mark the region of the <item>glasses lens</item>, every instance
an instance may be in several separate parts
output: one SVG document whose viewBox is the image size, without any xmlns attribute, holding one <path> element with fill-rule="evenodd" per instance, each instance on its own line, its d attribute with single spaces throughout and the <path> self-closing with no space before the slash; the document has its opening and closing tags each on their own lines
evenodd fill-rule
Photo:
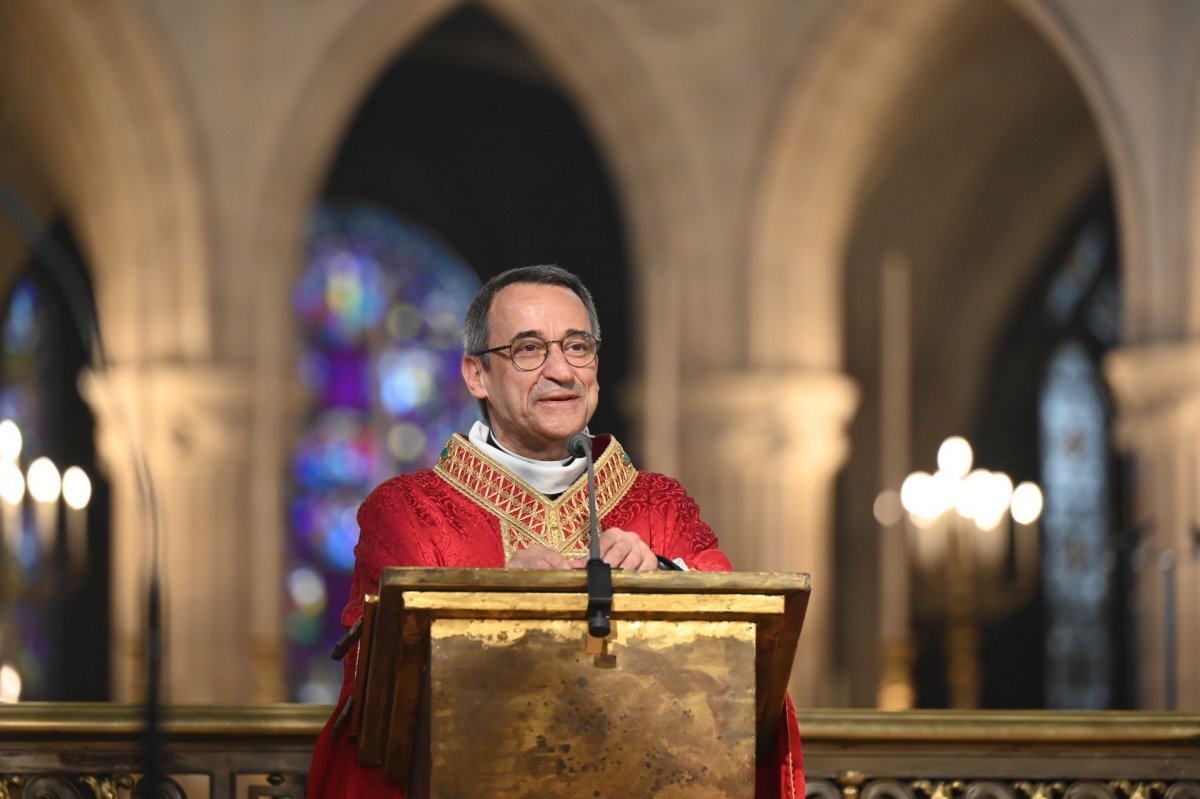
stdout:
<svg viewBox="0 0 1200 799">
<path fill-rule="evenodd" d="M 546 342 L 538 338 L 524 338 L 513 342 L 510 351 L 513 363 L 519 368 L 527 370 L 535 369 L 545 361 L 547 347 Z"/>
<path fill-rule="evenodd" d="M 563 352 L 567 362 L 575 366 L 588 366 L 596 356 L 598 348 L 598 343 L 592 336 L 579 334 L 567 337 L 562 343 Z"/>
</svg>

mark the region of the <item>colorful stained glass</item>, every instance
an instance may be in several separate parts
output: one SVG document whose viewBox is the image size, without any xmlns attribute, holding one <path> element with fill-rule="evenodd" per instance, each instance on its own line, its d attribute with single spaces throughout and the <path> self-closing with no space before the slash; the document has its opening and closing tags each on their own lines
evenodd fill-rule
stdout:
<svg viewBox="0 0 1200 799">
<path fill-rule="evenodd" d="M 307 247 L 307 266 L 296 285 L 292 301 L 305 338 L 298 373 L 313 397 L 313 413 L 293 455 L 293 566 L 287 579 L 288 614 L 284 626 L 290 643 L 292 692 L 297 701 L 334 702 L 341 678 L 341 669 L 327 655 L 341 633 L 340 612 L 346 599 L 358 531 L 355 515 L 359 504 L 372 487 L 393 474 L 433 464 L 450 433 L 466 430 L 476 417 L 476 405 L 465 389 L 460 374 L 462 320 L 480 282 L 474 272 L 435 234 L 370 204 L 321 205 L 312 216 Z"/>
</svg>

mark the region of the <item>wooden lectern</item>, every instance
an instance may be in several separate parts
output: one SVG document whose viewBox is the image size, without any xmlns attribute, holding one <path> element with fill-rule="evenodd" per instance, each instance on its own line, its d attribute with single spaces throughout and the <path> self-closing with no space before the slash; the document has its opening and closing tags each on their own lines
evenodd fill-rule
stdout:
<svg viewBox="0 0 1200 799">
<path fill-rule="evenodd" d="M 386 780 L 407 785 L 409 799 L 485 796 L 590 797 L 753 797 L 755 761 L 772 750 L 809 594 L 809 575 L 693 572 L 613 573 L 612 635 L 596 640 L 586 635 L 586 575 L 581 571 L 390 568 L 383 571 L 379 596 L 368 599 L 358 660 L 352 734 L 357 733 L 360 762 L 382 767 Z"/>
</svg>

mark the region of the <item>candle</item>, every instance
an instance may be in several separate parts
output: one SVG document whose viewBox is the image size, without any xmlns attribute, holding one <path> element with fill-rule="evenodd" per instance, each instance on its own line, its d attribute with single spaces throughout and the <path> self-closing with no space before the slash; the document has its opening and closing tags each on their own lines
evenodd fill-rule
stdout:
<svg viewBox="0 0 1200 799">
<path fill-rule="evenodd" d="M 42 553 L 48 557 L 53 551 L 57 529 L 57 503 L 61 493 L 61 478 L 55 465 L 45 456 L 37 458 L 30 466 L 27 475 L 28 492 L 35 503 L 35 518 L 37 530 L 42 543 Z"/>
<path fill-rule="evenodd" d="M 83 571 L 87 564 L 87 507 L 91 498 L 92 488 L 90 480 L 85 472 L 77 466 L 71 466 L 64 472 L 62 489 L 64 501 L 67 507 L 66 515 L 67 531 L 67 560 L 71 569 L 78 572 Z"/>
<path fill-rule="evenodd" d="M 4 539 L 13 555 L 18 557 L 21 543 L 21 503 L 25 490 L 24 478 L 16 464 L 21 452 L 23 442 L 19 427 L 10 419 L 5 419 L 0 422 L 0 498 L 3 502 L 3 510 L 0 514 L 0 522 L 3 526 Z"/>
<path fill-rule="evenodd" d="M 3 506 L 1 514 L 6 542 L 14 556 L 19 555 L 21 543 L 21 520 L 22 502 L 25 491 L 25 480 L 19 468 L 12 461 L 0 460 L 0 498 Z"/>
<path fill-rule="evenodd" d="M 0 420 L 0 460 L 8 461 L 15 463 L 19 457 L 23 446 L 22 436 L 18 427 L 11 419 Z"/>
<path fill-rule="evenodd" d="M 1039 551 L 1039 534 L 1038 521 L 1043 509 L 1043 496 L 1038 486 L 1030 482 L 1023 482 L 1014 489 L 1012 500 L 1011 511 L 1016 527 L 1015 543 L 1018 574 L 1023 577 L 1033 577 L 1036 573 Z"/>
</svg>

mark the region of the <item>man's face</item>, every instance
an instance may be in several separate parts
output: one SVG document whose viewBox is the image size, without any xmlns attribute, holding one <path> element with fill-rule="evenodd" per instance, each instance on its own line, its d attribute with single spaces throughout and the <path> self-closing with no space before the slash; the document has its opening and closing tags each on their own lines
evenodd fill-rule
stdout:
<svg viewBox="0 0 1200 799">
<path fill-rule="evenodd" d="M 498 441 L 515 453 L 539 460 L 554 460 L 566 458 L 566 440 L 585 427 L 595 410 L 598 398 L 597 361 L 586 367 L 574 367 L 567 362 L 559 345 L 551 344 L 543 365 L 531 371 L 520 371 L 503 353 L 490 355 L 490 364 L 486 369 L 478 356 L 463 356 L 462 375 L 472 395 L 487 402 L 492 430 Z M 547 341 L 558 341 L 573 333 L 592 332 L 586 308 L 574 292 L 564 286 L 517 283 L 504 287 L 494 298 L 489 314 L 490 328 L 489 348 L 505 345 L 518 336 L 537 336 Z"/>
</svg>

